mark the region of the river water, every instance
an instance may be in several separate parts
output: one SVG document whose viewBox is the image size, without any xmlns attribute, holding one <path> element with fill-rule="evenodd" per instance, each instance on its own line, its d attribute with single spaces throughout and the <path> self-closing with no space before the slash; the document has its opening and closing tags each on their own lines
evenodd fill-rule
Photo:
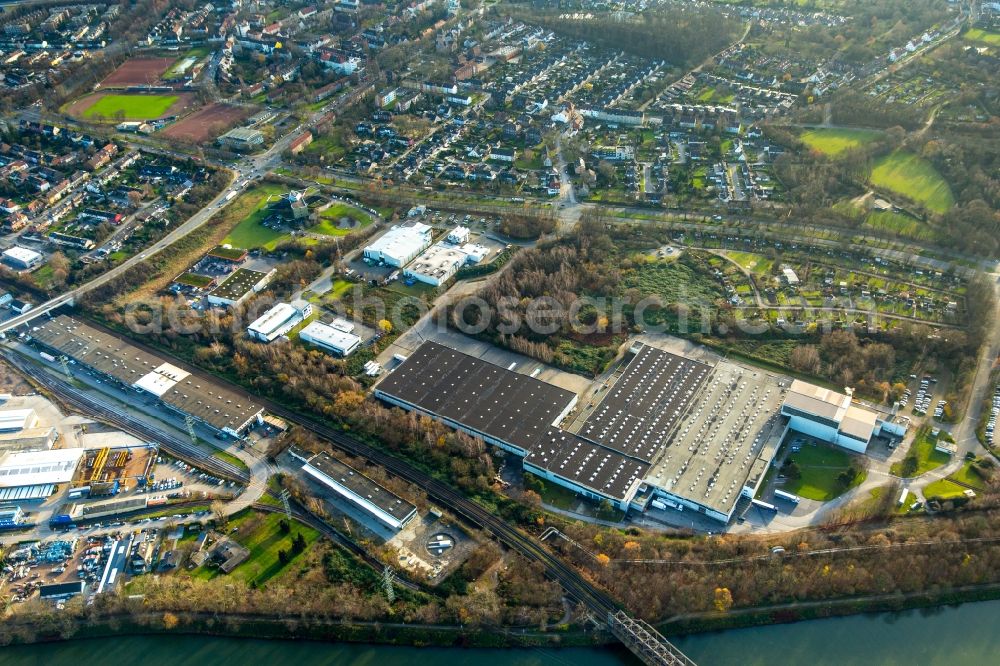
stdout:
<svg viewBox="0 0 1000 666">
<path fill-rule="evenodd" d="M 986 666 L 1000 663 L 1000 600 L 945 608 L 908 611 L 903 613 L 855 616 L 697 635 L 673 641 L 701 666 L 799 666 L 863 666 Z M 134 664 L 182 666 L 308 666 L 315 665 L 382 666 L 619 666 L 638 663 L 621 649 L 548 649 L 474 650 L 439 648 L 407 648 L 298 641 L 265 641 L 191 636 L 161 637 L 140 636 L 46 644 L 0 649 L 0 666 L 130 666 Z"/>
</svg>

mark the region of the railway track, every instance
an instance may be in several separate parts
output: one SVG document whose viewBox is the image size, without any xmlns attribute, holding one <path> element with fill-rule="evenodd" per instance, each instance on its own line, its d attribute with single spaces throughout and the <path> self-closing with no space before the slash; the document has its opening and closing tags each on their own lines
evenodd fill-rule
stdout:
<svg viewBox="0 0 1000 666">
<path fill-rule="evenodd" d="M 270 413 L 306 429 L 344 452 L 364 458 L 422 489 L 435 501 L 476 527 L 484 530 L 510 549 L 542 564 L 549 578 L 561 584 L 569 595 L 588 608 L 602 625 L 609 616 L 621 609 L 610 596 L 596 588 L 572 568 L 531 537 L 466 497 L 461 492 L 421 471 L 395 456 L 347 435 L 328 425 L 289 409 L 267 398 L 253 396 Z M 232 465 L 218 460 L 207 460 L 204 451 L 177 437 L 148 426 L 108 408 L 98 400 L 82 393 L 66 382 L 35 366 L 10 350 L 3 349 L 0 354 L 23 372 L 69 403 L 94 414 L 125 430 L 161 443 L 164 449 L 185 461 L 242 483 L 249 483 L 249 474 Z M 150 347 L 141 341 L 129 338 L 129 342 L 160 356 L 189 371 L 198 373 L 202 371 L 160 349 Z M 242 392 L 244 388 L 217 376 L 216 380 Z M 87 322 L 119 338 L 121 334 L 94 322 Z"/>
<path fill-rule="evenodd" d="M 128 415 L 116 410 L 80 391 L 67 382 L 54 377 L 48 373 L 32 366 L 29 362 L 8 350 L 2 350 L 0 354 L 6 360 L 36 382 L 68 404 L 78 409 L 148 441 L 159 443 L 164 451 L 175 457 L 223 479 L 244 484 L 249 484 L 250 476 L 247 471 L 230 463 L 206 455 L 205 451 L 190 442 L 137 420 Z"/>
<path fill-rule="evenodd" d="M 385 564 L 377 558 L 373 556 L 360 546 L 327 523 L 294 505 L 291 513 L 294 518 L 315 529 L 337 544 L 356 556 L 381 575 Z M 422 588 L 417 584 L 400 576 L 397 571 L 394 579 L 395 583 L 412 591 L 421 592 Z M 253 505 L 255 510 L 271 513 L 284 513 L 284 508 L 259 502 Z"/>
<path fill-rule="evenodd" d="M 425 491 L 429 498 L 473 525 L 489 533 L 507 548 L 541 564 L 548 578 L 560 584 L 569 596 L 587 608 L 596 624 L 609 630 L 647 666 L 694 666 L 693 662 L 646 623 L 634 620 L 606 593 L 596 587 L 530 536 L 466 497 L 461 492 L 421 471 L 401 459 L 345 434 L 329 425 L 289 409 L 266 398 L 254 397 L 270 413 L 307 430 L 344 452 L 364 458 Z M 15 359 L 8 349 L 0 353 L 20 369 L 72 404 L 83 406 L 122 428 L 160 441 L 168 451 L 175 445 L 174 454 L 183 459 L 196 447 L 142 424 L 134 424 L 62 381 L 20 359 Z M 153 349 L 141 342 L 130 338 L 130 342 L 162 357 L 170 358 L 175 364 L 192 372 L 202 372 L 161 349 Z M 215 379 L 241 392 L 245 389 L 221 377 Z M 203 466 L 204 452 L 197 449 L 194 460 Z M 121 337 L 117 332 L 98 325 L 111 334 Z M 227 463 L 211 461 L 213 465 Z"/>
<path fill-rule="evenodd" d="M 549 578 L 560 583 L 570 596 L 586 606 L 602 624 L 606 622 L 608 615 L 618 611 L 619 607 L 607 594 L 597 589 L 561 560 L 528 535 L 494 515 L 450 486 L 437 480 L 394 456 L 346 435 L 331 427 L 264 399 L 259 399 L 270 413 L 306 429 L 351 455 L 362 457 L 384 468 L 395 475 L 423 489 L 432 500 L 444 506 L 470 523 L 488 532 L 509 548 L 532 560 L 542 563 Z"/>
</svg>

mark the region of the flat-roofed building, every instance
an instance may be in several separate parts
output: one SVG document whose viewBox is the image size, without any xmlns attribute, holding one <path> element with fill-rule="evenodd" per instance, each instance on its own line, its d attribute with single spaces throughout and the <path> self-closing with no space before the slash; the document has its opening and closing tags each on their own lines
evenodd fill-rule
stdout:
<svg viewBox="0 0 1000 666">
<path fill-rule="evenodd" d="M 355 351 L 361 343 L 361 338 L 354 334 L 349 330 L 344 330 L 343 326 L 328 325 L 318 321 L 313 321 L 303 328 L 299 333 L 300 340 L 341 356 L 346 357 Z"/>
<path fill-rule="evenodd" d="M 621 368 L 598 393 L 600 399 L 566 428 L 561 424 L 578 400 L 574 393 L 427 341 L 376 385 L 375 395 L 386 402 L 422 413 L 523 457 L 523 469 L 596 501 L 607 500 L 621 510 L 645 510 L 650 501 L 661 496 L 723 523 L 731 519 L 741 497 L 753 497 L 781 440 L 785 425 L 778 412 L 783 394 L 782 380 L 775 375 L 723 361 L 714 366 L 640 343 L 630 348 Z"/>
<path fill-rule="evenodd" d="M 586 497 L 599 501 L 607 499 L 619 504 L 630 502 L 636 495 L 650 466 L 649 463 L 607 448 L 599 446 L 568 431 L 550 427 L 525 458 L 523 464 L 525 470 L 573 490 Z"/>
<path fill-rule="evenodd" d="M 59 583 L 44 584 L 39 587 L 39 598 L 48 601 L 56 601 L 65 600 L 78 595 L 82 595 L 86 589 L 86 583 L 84 580 Z"/>
<path fill-rule="evenodd" d="M 785 424 L 779 413 L 786 379 L 756 368 L 747 367 L 724 360 L 709 369 L 690 394 L 683 388 L 677 392 L 689 397 L 669 410 L 678 414 L 666 428 L 659 427 L 649 432 L 657 441 L 657 451 L 652 458 L 652 464 L 644 479 L 650 498 L 665 498 L 675 504 L 723 522 L 731 520 L 741 498 L 753 499 L 785 433 Z M 673 393 L 670 382 L 660 384 L 665 395 Z"/>
<path fill-rule="evenodd" d="M 268 284 L 275 273 L 275 269 L 265 272 L 243 268 L 239 268 L 217 287 L 209 293 L 207 299 L 210 304 L 217 307 L 232 307 L 241 303 L 254 294 L 263 290 Z"/>
<path fill-rule="evenodd" d="M 411 354 L 376 387 L 375 395 L 384 401 L 434 417 L 452 427 L 481 438 L 487 442 L 523 457 L 548 430 L 563 420 L 577 402 L 577 396 L 572 392 L 462 353 L 434 342 L 427 341 Z"/>
<path fill-rule="evenodd" d="M 238 150 L 246 150 L 263 144 L 264 140 L 264 135 L 260 130 L 238 127 L 230 130 L 224 134 L 218 137 L 218 142 L 223 145 Z"/>
<path fill-rule="evenodd" d="M 470 229 L 460 225 L 457 226 L 449 232 L 446 238 L 447 242 L 457 245 L 461 245 L 468 242 L 470 238 Z"/>
<path fill-rule="evenodd" d="M 33 451 L 51 449 L 58 436 L 58 431 L 54 426 L 28 428 L 13 432 L 0 433 L 0 452 L 13 451 Z"/>
<path fill-rule="evenodd" d="M 34 428 L 38 422 L 38 418 L 34 409 L 22 409 L 0 410 L 0 433 L 16 432 L 26 429 Z"/>
<path fill-rule="evenodd" d="M 293 304 L 281 303 L 276 304 L 248 326 L 247 331 L 249 337 L 258 341 L 268 343 L 286 334 L 312 314 L 313 309 L 311 304 L 305 301 L 298 301 Z"/>
<path fill-rule="evenodd" d="M 858 453 L 864 453 L 873 437 L 882 434 L 893 437 L 905 435 L 906 428 L 904 424 L 865 406 L 853 403 L 851 393 L 841 393 L 799 380 L 794 380 L 781 408 L 781 413 L 789 418 L 789 427 L 796 431 Z"/>
<path fill-rule="evenodd" d="M 416 507 L 357 470 L 325 453 L 321 453 L 310 458 L 303 468 L 306 473 L 347 500 L 365 511 L 387 526 L 396 530 L 401 529 L 418 514 Z"/>
<path fill-rule="evenodd" d="M 43 255 L 33 250 L 19 246 L 15 246 L 3 251 L 2 256 L 2 261 L 17 270 L 30 270 L 40 266 L 43 262 Z"/>
<path fill-rule="evenodd" d="M 188 372 L 169 363 L 162 363 L 151 371 L 143 375 L 132 384 L 135 388 L 151 394 L 159 398 L 179 382 L 190 376 Z"/>
<path fill-rule="evenodd" d="M 449 280 L 467 261 L 467 255 L 460 249 L 452 245 L 441 243 L 437 243 L 425 251 L 404 269 L 404 275 L 433 286 L 440 286 Z"/>
<path fill-rule="evenodd" d="M 369 246 L 365 247 L 363 256 L 374 261 L 381 261 L 390 266 L 401 267 L 411 261 L 432 244 L 432 228 L 424 223 L 415 223 L 407 226 L 394 226 Z"/>
<path fill-rule="evenodd" d="M 50 320 L 42 320 L 30 330 L 31 342 L 55 354 L 67 356 L 123 387 L 156 396 L 162 405 L 183 415 L 188 415 L 217 431 L 237 437 L 262 418 L 263 408 L 245 395 L 232 389 L 209 377 L 190 373 L 122 339 L 65 315 L 60 315 Z"/>
<path fill-rule="evenodd" d="M 85 450 L 79 448 L 38 451 L 26 451 L 8 452 L 0 455 L 0 501 L 40 501 L 53 494 L 58 484 L 70 484 Z"/>
</svg>

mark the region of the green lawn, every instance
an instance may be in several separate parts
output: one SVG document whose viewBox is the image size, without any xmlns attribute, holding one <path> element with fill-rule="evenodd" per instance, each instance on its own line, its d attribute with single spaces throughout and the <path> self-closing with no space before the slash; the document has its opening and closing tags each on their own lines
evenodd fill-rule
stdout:
<svg viewBox="0 0 1000 666">
<path fill-rule="evenodd" d="M 291 521 L 291 530 L 286 534 L 282 533 L 279 526 L 280 521 L 286 519 L 282 513 L 267 514 L 255 528 L 244 534 L 244 528 L 248 523 L 250 518 L 256 515 L 252 510 L 238 515 L 230 524 L 238 530 L 233 536 L 236 541 L 250 550 L 249 558 L 233 570 L 229 575 L 248 583 L 252 581 L 259 585 L 263 584 L 280 573 L 286 567 L 280 561 L 278 552 L 283 549 L 291 555 L 293 539 L 297 533 L 301 533 L 309 546 L 319 538 L 319 532 L 312 528 L 296 521 Z M 196 578 L 210 579 L 222 574 L 215 568 L 202 566 L 193 573 Z"/>
<path fill-rule="evenodd" d="M 335 203 L 320 214 L 320 221 L 308 230 L 308 232 L 333 236 L 342 236 L 364 227 L 372 223 L 372 218 L 368 213 L 349 205 L 341 203 Z M 356 221 L 358 225 L 353 228 L 339 228 L 339 221 L 346 216 Z"/>
<path fill-rule="evenodd" d="M 118 112 L 124 113 L 123 120 L 142 120 L 160 118 L 178 99 L 178 95 L 116 94 L 109 94 L 100 98 L 83 113 L 84 117 L 89 118 L 101 116 L 107 119 L 118 119 Z"/>
<path fill-rule="evenodd" d="M 923 490 L 923 494 L 926 499 L 933 499 L 948 500 L 963 497 L 966 489 L 946 479 L 941 479 L 927 485 Z"/>
<path fill-rule="evenodd" d="M 859 129 L 813 129 L 805 132 L 799 137 L 802 142 L 812 149 L 831 156 L 837 155 L 847 150 L 855 148 L 871 141 L 881 133 L 875 130 Z"/>
<path fill-rule="evenodd" d="M 865 473 L 859 473 L 850 484 L 846 485 L 839 478 L 841 474 L 851 468 L 851 457 L 847 452 L 824 445 L 804 444 L 800 451 L 790 454 L 789 459 L 799 468 L 799 478 L 789 478 L 780 489 L 804 498 L 819 501 L 830 501 L 864 481 Z"/>
<path fill-rule="evenodd" d="M 936 439 L 932 436 L 929 428 L 923 427 L 917 431 L 904 460 L 891 464 L 890 472 L 897 476 L 908 478 L 916 477 L 945 464 L 950 460 L 950 455 L 935 450 Z"/>
<path fill-rule="evenodd" d="M 269 196 L 282 194 L 286 192 L 287 188 L 278 184 L 263 183 L 246 191 L 240 198 L 253 201 L 251 213 L 233 228 L 221 244 L 227 244 L 244 249 L 251 249 L 261 247 L 268 249 L 273 249 L 279 241 L 288 236 L 262 226 L 263 219 L 267 217 L 266 205 Z M 237 204 L 242 202 L 233 202 Z"/>
<path fill-rule="evenodd" d="M 873 211 L 865 219 L 864 226 L 885 232 L 913 238 L 925 238 L 930 234 L 931 230 L 924 222 L 903 213 L 898 213 L 890 211 Z"/>
<path fill-rule="evenodd" d="M 898 150 L 879 159 L 872 170 L 870 180 L 873 185 L 902 195 L 936 213 L 945 213 L 954 205 L 954 199 L 950 187 L 929 162 L 912 153 Z"/>
<path fill-rule="evenodd" d="M 327 295 L 333 298 L 339 298 L 351 291 L 356 283 L 346 280 L 338 279 L 333 281 L 331 289 Z"/>
<path fill-rule="evenodd" d="M 955 482 L 954 485 L 970 486 L 979 492 L 984 489 L 986 484 L 987 479 L 979 474 L 971 461 L 966 461 L 960 469 L 946 478 L 947 481 Z M 987 470 L 986 474 L 991 473 Z"/>
<path fill-rule="evenodd" d="M 773 261 L 761 255 L 753 253 L 727 250 L 726 255 L 744 269 L 752 273 L 761 274 L 765 274 L 769 273 L 773 265 Z"/>
<path fill-rule="evenodd" d="M 195 274 L 190 272 L 186 272 L 178 277 L 173 282 L 201 289 L 207 287 L 212 281 L 211 277 Z"/>
<path fill-rule="evenodd" d="M 966 461 L 960 469 L 946 478 L 935 481 L 929 484 L 923 489 L 924 498 L 945 500 L 963 498 L 968 488 L 973 488 L 977 493 L 985 489 L 986 479 L 977 472 L 972 461 Z"/>
<path fill-rule="evenodd" d="M 971 28 L 963 34 L 963 38 L 967 40 L 983 42 L 995 46 L 1000 46 L 1000 33 L 985 30 L 976 28 Z"/>
</svg>

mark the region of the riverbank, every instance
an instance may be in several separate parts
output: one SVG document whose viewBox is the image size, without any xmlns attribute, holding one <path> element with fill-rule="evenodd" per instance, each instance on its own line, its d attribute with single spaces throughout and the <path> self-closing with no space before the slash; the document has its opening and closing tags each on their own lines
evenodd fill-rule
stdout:
<svg viewBox="0 0 1000 666">
<path fill-rule="evenodd" d="M 974 586 L 906 595 L 892 594 L 828 601 L 807 601 L 754 608 L 731 610 L 725 613 L 714 613 L 693 614 L 671 618 L 656 625 L 664 636 L 684 636 L 709 632 L 757 627 L 874 613 L 884 613 L 940 607 L 973 602 L 1000 600 L 1000 583 L 981 586 Z"/>
<path fill-rule="evenodd" d="M 1000 600 L 958 606 L 865 615 L 699 634 L 675 640 L 678 646 L 698 664 L 718 666 L 771 666 L 775 664 L 810 664 L 814 666 L 912 666 L 978 666 L 995 662 L 1000 650 L 1000 634 L 994 630 L 1000 619 Z M 154 636 L 124 636 L 10 647 L 0 650 L 3 666 L 95 666 L 112 663 L 122 666 L 169 663 L 175 666 L 200 666 L 204 664 L 267 664 L 271 666 L 310 666 L 330 663 L 339 666 L 410 666 L 417 663 L 443 663 L 454 666 L 635 666 L 636 660 L 621 647 L 518 648 L 461 650 L 450 647 L 420 648 L 291 640 L 264 640 L 202 636 L 158 635 Z"/>
<path fill-rule="evenodd" d="M 448 647 L 481 648 L 589 647 L 613 645 L 616 641 L 609 632 L 584 630 L 561 625 L 545 632 L 520 628 L 472 627 L 381 622 L 347 622 L 331 618 L 269 617 L 252 615 L 185 612 L 156 612 L 124 613 L 106 616 L 75 618 L 55 612 L 44 617 L 32 616 L 19 621 L 16 616 L 5 621 L 4 646 L 82 639 L 102 639 L 126 636 L 187 635 L 237 638 L 299 640 L 418 647 Z"/>
<path fill-rule="evenodd" d="M 20 621 L 15 617 L 5 621 L 5 646 L 87 639 L 106 639 L 133 636 L 195 636 L 238 639 L 295 640 L 422 648 L 473 648 L 477 649 L 544 648 L 589 648 L 614 646 L 618 643 L 609 632 L 558 625 L 549 631 L 488 627 L 480 628 L 440 625 L 420 625 L 386 622 L 347 622 L 330 618 L 275 617 L 187 612 L 145 612 L 77 619 L 57 612 L 40 620 L 37 616 Z M 657 628 L 667 637 L 680 637 L 731 630 L 739 630 L 866 614 L 891 613 L 1000 600 L 1000 584 L 910 595 L 886 595 L 834 601 L 798 602 L 751 609 L 737 609 L 724 613 L 709 613 L 680 616 L 658 623 Z"/>
</svg>

